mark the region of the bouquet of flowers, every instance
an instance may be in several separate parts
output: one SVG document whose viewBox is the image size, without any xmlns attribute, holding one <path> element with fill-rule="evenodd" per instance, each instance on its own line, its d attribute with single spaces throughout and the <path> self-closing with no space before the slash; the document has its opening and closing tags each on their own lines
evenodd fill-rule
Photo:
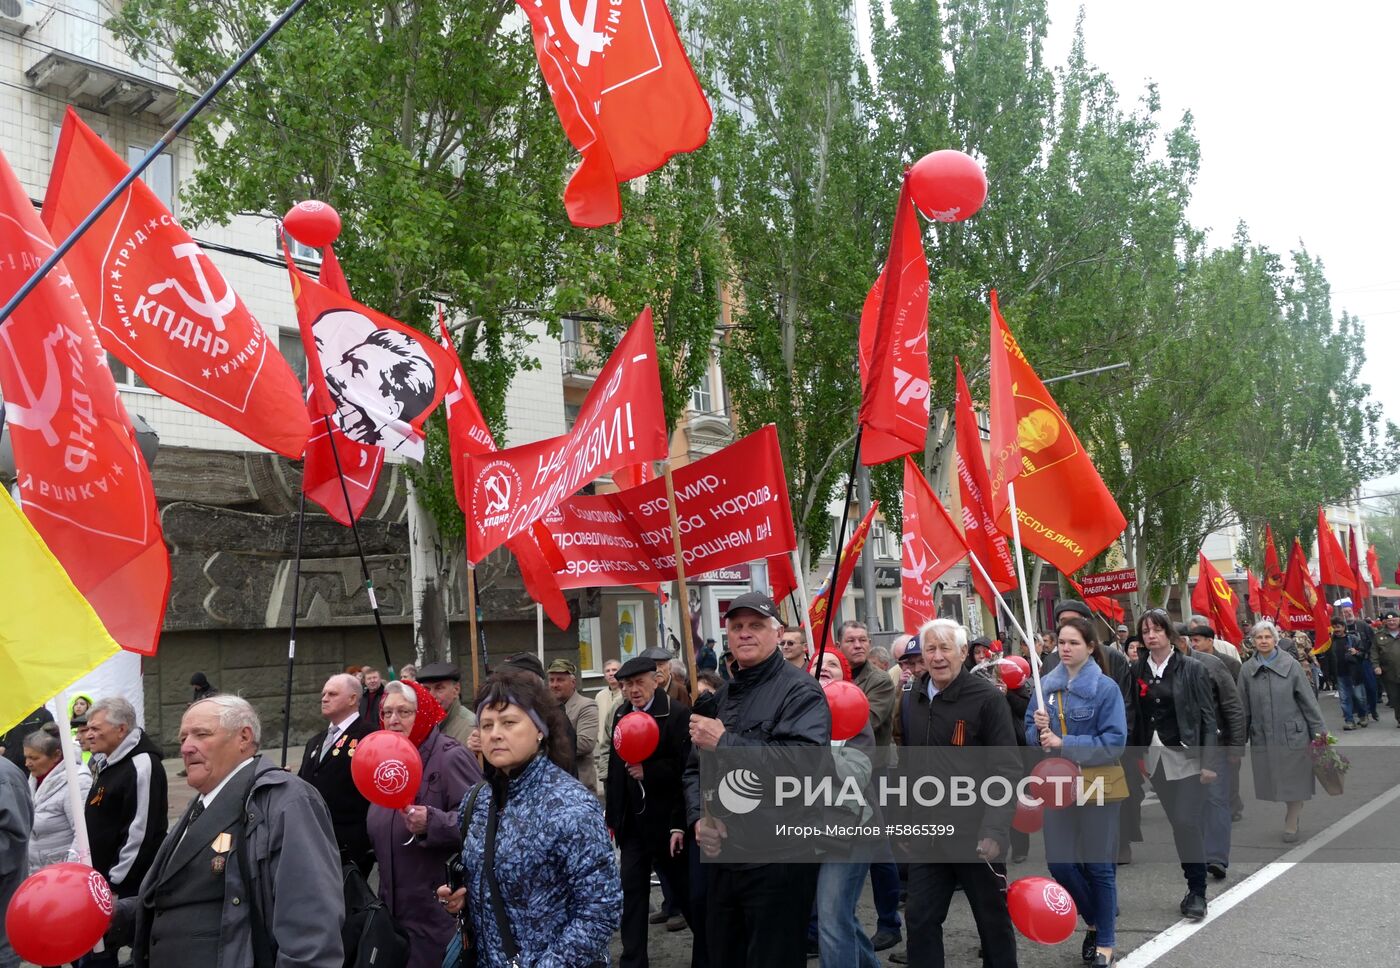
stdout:
<svg viewBox="0 0 1400 968">
<path fill-rule="evenodd" d="M 1322 733 L 1310 742 L 1309 751 L 1314 775 L 1329 795 L 1335 796 L 1343 794 L 1344 778 L 1351 765 L 1349 758 L 1334 748 L 1338 742 L 1337 738 L 1329 733 Z"/>
</svg>

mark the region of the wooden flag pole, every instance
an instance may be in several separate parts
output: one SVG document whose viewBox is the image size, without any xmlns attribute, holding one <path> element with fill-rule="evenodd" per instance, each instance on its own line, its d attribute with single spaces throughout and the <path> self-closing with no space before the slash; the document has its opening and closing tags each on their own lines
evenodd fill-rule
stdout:
<svg viewBox="0 0 1400 968">
<path fill-rule="evenodd" d="M 478 690 L 478 672 L 479 644 L 477 625 L 477 613 L 475 573 L 475 567 L 468 562 L 467 569 L 467 603 L 469 624 L 471 669 L 470 674 L 471 692 L 474 699 Z"/>
<path fill-rule="evenodd" d="M 671 463 L 668 457 L 662 464 L 669 510 L 670 524 L 673 537 L 673 547 L 677 577 L 677 598 L 688 611 L 689 603 L 688 592 L 673 482 Z M 688 671 L 690 693 L 693 701 L 698 692 L 695 651 L 691 624 L 688 620 L 682 623 L 682 635 L 686 666 Z"/>
</svg>

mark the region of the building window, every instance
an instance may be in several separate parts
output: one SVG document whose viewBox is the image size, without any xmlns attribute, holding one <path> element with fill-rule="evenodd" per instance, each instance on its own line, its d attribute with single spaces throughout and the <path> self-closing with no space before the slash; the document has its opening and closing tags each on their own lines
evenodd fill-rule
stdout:
<svg viewBox="0 0 1400 968">
<path fill-rule="evenodd" d="M 895 607 L 898 600 L 897 596 L 887 595 L 880 595 L 878 598 L 880 610 L 880 625 L 882 631 L 893 631 L 901 628 L 895 617 Z"/>
<path fill-rule="evenodd" d="M 694 412 L 701 414 L 708 414 L 714 412 L 712 380 L 708 363 L 696 386 L 692 391 L 691 407 Z"/>
<path fill-rule="evenodd" d="M 576 404 L 564 403 L 564 413 L 565 427 L 566 431 L 572 431 L 577 421 L 581 411 L 581 406 Z"/>
<path fill-rule="evenodd" d="M 951 593 L 944 593 L 942 597 L 942 603 L 938 616 L 952 619 L 961 624 L 965 624 L 963 608 L 963 600 L 961 594 Z"/>
<path fill-rule="evenodd" d="M 296 329 L 279 330 L 277 338 L 279 350 L 301 383 L 305 386 L 307 381 L 307 366 L 304 345 L 301 339 L 300 331 Z"/>
<path fill-rule="evenodd" d="M 882 521 L 874 521 L 871 527 L 871 539 L 873 543 L 873 550 L 876 556 L 883 559 L 890 559 L 896 556 L 891 552 L 890 535 L 886 523 Z"/>
<path fill-rule="evenodd" d="M 307 262 L 318 263 L 322 261 L 322 251 L 312 246 L 305 245 L 294 238 L 288 233 L 281 233 L 279 224 L 274 243 L 275 248 L 279 249 L 284 238 L 293 259 Z"/>
<path fill-rule="evenodd" d="M 147 384 L 118 358 L 109 352 L 106 355 L 108 367 L 112 374 L 115 382 L 119 388 L 147 388 Z"/>
<path fill-rule="evenodd" d="M 170 154 L 163 153 L 157 157 L 142 175 L 142 179 L 165 206 L 173 212 L 174 181 L 173 168 L 173 160 Z M 132 144 L 128 146 L 127 162 L 133 168 L 143 159 L 149 150 L 149 146 L 144 147 Z"/>
</svg>

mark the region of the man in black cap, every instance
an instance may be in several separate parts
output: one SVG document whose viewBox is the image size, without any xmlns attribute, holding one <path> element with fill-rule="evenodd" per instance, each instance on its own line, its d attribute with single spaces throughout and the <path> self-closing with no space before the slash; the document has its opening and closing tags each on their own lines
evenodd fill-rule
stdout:
<svg viewBox="0 0 1400 968">
<path fill-rule="evenodd" d="M 461 672 L 457 666 L 446 662 L 434 662 L 423 667 L 417 674 L 417 681 L 431 692 L 447 715 L 439 727 L 443 733 L 465 746 L 476 727 L 476 718 L 473 711 L 461 703 Z"/>
<path fill-rule="evenodd" d="M 1202 807 L 1201 826 L 1206 850 L 1207 872 L 1218 881 L 1226 878 L 1229 862 L 1233 807 L 1232 784 L 1238 775 L 1244 753 L 1246 721 L 1238 685 L 1239 663 L 1232 670 L 1226 658 L 1214 652 L 1215 630 L 1207 624 L 1192 624 L 1182 644 L 1206 668 L 1214 701 L 1218 746 L 1225 751 L 1227 768 L 1218 770 L 1216 778 L 1208 784 Z"/>
<path fill-rule="evenodd" d="M 727 643 L 737 662 L 733 677 L 717 692 L 717 718 L 692 714 L 689 726 L 692 750 L 684 775 L 688 822 L 693 826 L 698 844 L 708 858 L 719 856 L 726 833 L 724 821 L 705 815 L 697 751 L 712 751 L 720 747 L 827 746 L 831 739 L 831 716 L 823 691 L 814 678 L 804 674 L 785 661 L 777 646 L 782 626 L 775 603 L 767 595 L 750 591 L 732 601 L 725 615 Z M 815 895 L 818 864 L 717 863 L 708 865 L 706 928 L 712 963 L 735 968 L 799 968 L 806 965 L 807 928 Z"/>
<path fill-rule="evenodd" d="M 644 968 L 648 964 L 647 941 L 651 869 L 669 883 L 673 906 L 690 924 L 689 872 L 682 776 L 690 751 L 689 726 L 690 708 L 671 699 L 661 687 L 654 661 L 638 655 L 624 664 L 617 674 L 623 696 L 608 724 L 609 737 L 624 717 L 636 711 L 655 719 L 660 737 L 655 751 L 640 763 L 626 764 L 610 742 L 605 817 L 621 852 L 620 874 L 623 888 L 622 945 L 621 968 Z"/>
</svg>

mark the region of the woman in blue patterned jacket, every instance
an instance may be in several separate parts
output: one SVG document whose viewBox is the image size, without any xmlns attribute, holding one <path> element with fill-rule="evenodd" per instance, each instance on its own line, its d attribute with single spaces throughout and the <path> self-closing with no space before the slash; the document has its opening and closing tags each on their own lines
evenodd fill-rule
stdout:
<svg viewBox="0 0 1400 968">
<path fill-rule="evenodd" d="M 488 785 L 463 801 L 472 811 L 460 821 L 465 832 L 462 854 L 465 886 L 449 894 L 446 885 L 437 892 L 450 914 L 466 908 L 475 942 L 474 960 L 477 968 L 506 968 L 514 962 L 534 968 L 584 968 L 608 964 L 609 941 L 620 923 L 622 899 L 620 878 L 599 799 L 561 767 L 573 758 L 562 710 L 537 675 L 508 668 L 489 676 L 477 693 L 475 704 Z"/>
</svg>

